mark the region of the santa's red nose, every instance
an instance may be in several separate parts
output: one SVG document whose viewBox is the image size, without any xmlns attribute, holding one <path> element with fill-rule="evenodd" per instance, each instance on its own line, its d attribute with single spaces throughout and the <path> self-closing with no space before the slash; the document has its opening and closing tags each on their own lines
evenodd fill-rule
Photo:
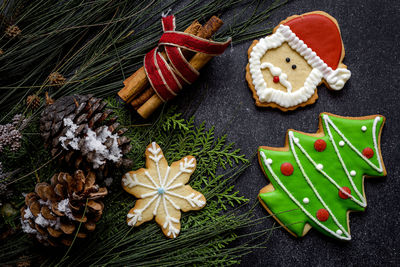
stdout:
<svg viewBox="0 0 400 267">
<path fill-rule="evenodd" d="M 275 83 L 279 83 L 279 76 L 274 76 L 273 79 L 274 84 Z"/>
</svg>

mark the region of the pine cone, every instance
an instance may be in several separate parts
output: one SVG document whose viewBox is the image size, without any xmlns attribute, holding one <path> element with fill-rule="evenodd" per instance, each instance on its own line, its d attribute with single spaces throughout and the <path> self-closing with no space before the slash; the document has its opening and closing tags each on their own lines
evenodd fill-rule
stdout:
<svg viewBox="0 0 400 267">
<path fill-rule="evenodd" d="M 21 34 L 21 31 L 17 25 L 11 25 L 7 27 L 5 31 L 5 35 L 11 38 L 17 37 L 17 36 Z"/>
<path fill-rule="evenodd" d="M 51 148 L 51 152 L 53 156 L 61 153 L 60 158 L 68 164 L 78 169 L 93 170 L 99 170 L 98 176 L 107 176 L 107 165 L 112 162 L 117 166 L 122 165 L 126 167 L 130 166 L 132 162 L 124 157 L 131 149 L 129 138 L 122 135 L 128 130 L 124 128 L 117 130 L 120 124 L 116 122 L 117 117 L 109 118 L 113 110 L 105 109 L 106 103 L 101 98 L 97 98 L 90 95 L 76 95 L 62 97 L 44 109 L 40 123 L 40 129 L 46 145 Z"/>
<path fill-rule="evenodd" d="M 41 100 L 38 96 L 34 94 L 35 95 L 32 95 L 28 96 L 26 102 L 28 107 L 33 110 L 37 109 L 40 106 Z"/>
<path fill-rule="evenodd" d="M 21 208 L 21 222 L 24 232 L 35 235 L 38 241 L 46 245 L 56 246 L 62 244 L 69 246 L 72 242 L 79 224 L 83 223 L 77 236 L 79 238 L 85 238 L 89 232 L 93 231 L 96 226 L 96 222 L 100 220 L 105 205 L 97 199 L 103 198 L 107 193 L 107 188 L 101 188 L 95 183 L 96 177 L 94 173 L 90 171 L 86 177 L 83 171 L 79 170 L 72 176 L 67 173 L 57 173 L 51 179 L 51 184 L 43 182 L 36 185 L 35 192 L 28 193 L 25 198 L 25 202 L 26 206 Z"/>
<path fill-rule="evenodd" d="M 28 122 L 21 114 L 17 114 L 12 118 L 12 123 L 8 123 L 4 125 L 0 125 L 0 153 L 5 147 L 9 147 L 11 151 L 15 152 L 18 151 L 21 146 L 21 143 L 22 135 L 20 131 L 26 127 Z"/>
<path fill-rule="evenodd" d="M 57 72 L 55 72 L 51 73 L 48 77 L 49 81 L 51 85 L 57 85 L 59 86 L 64 84 L 66 80 L 66 78 L 61 74 Z"/>
</svg>

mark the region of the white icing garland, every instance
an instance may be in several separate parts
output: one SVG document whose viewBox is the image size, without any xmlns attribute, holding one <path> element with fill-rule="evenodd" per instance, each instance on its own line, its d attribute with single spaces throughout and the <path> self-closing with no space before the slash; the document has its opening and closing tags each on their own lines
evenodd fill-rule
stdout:
<svg viewBox="0 0 400 267">
<path fill-rule="evenodd" d="M 366 202 L 364 197 L 359 193 L 354 184 L 352 180 L 348 175 L 347 171 L 346 174 L 351 184 L 354 188 L 357 194 L 361 200 L 361 202 L 353 197 L 352 195 L 341 189 L 341 188 L 332 177 L 331 177 L 317 165 L 320 165 L 316 163 L 307 152 L 301 145 L 299 142 L 294 142 L 299 149 L 322 175 L 328 179 L 336 188 L 351 199 L 353 201 L 359 205 L 363 207 L 366 207 Z M 293 143 L 291 142 L 290 142 L 292 151 L 297 161 L 297 155 L 294 149 L 294 147 L 292 147 Z M 289 136 L 290 140 L 291 141 L 294 137 L 293 132 L 289 132 Z M 297 163 L 301 165 L 300 161 Z"/>
<path fill-rule="evenodd" d="M 289 132 L 289 135 L 290 147 L 297 164 L 301 171 L 306 181 L 313 191 L 321 203 L 324 207 L 329 213 L 335 223 L 339 228 L 341 230 L 345 233 L 345 235 L 350 237 L 350 235 L 339 222 L 332 211 L 331 211 L 329 207 L 325 202 L 307 175 L 298 157 L 293 144 L 293 132 Z M 318 168 L 318 164 L 317 164 L 312 160 L 306 152 L 306 156 L 308 155 L 308 159 L 312 162 L 316 169 L 320 171 L 321 173 L 325 173 L 325 172 Z M 296 145 L 301 149 L 304 154 L 305 151 L 298 142 Z M 336 184 L 334 180 L 328 178 L 330 181 L 335 183 L 336 186 Z"/>
<path fill-rule="evenodd" d="M 346 81 L 350 78 L 351 74 L 349 70 L 342 68 L 338 68 L 334 70 L 330 67 L 319 57 L 301 40 L 291 30 L 289 26 L 284 25 L 280 25 L 275 33 L 262 39 L 253 47 L 249 60 L 250 71 L 255 89 L 261 102 L 274 102 L 285 108 L 291 107 L 307 101 L 313 95 L 316 88 L 323 78 L 324 78 L 331 88 L 335 90 L 342 89 Z M 306 59 L 308 63 L 313 69 L 307 78 L 303 86 L 293 93 L 292 88 L 287 86 L 291 83 L 282 84 L 287 88 L 287 92 L 282 91 L 267 87 L 267 83 L 263 77 L 261 70 L 267 67 L 271 70 L 274 66 L 270 66 L 266 63 L 261 64 L 261 59 L 268 50 L 281 46 L 286 41 L 288 45 Z M 279 78 L 287 74 L 279 74 Z"/>
<path fill-rule="evenodd" d="M 156 202 L 155 208 L 153 210 L 153 216 L 157 215 L 157 211 L 159 207 L 160 203 L 162 203 L 165 214 L 165 222 L 163 226 L 164 230 L 168 227 L 168 235 L 172 235 L 174 238 L 178 235 L 180 230 L 174 227 L 173 223 L 179 223 L 179 219 L 170 216 L 167 206 L 167 202 L 171 204 L 175 209 L 180 210 L 180 207 L 169 197 L 172 196 L 186 200 L 192 207 L 203 207 L 206 203 L 199 198 L 203 195 L 192 193 L 187 196 L 184 196 L 174 192 L 171 190 L 186 186 L 182 183 L 174 183 L 176 179 L 184 173 L 192 173 L 195 166 L 194 158 L 190 159 L 184 158 L 183 162 L 180 162 L 179 171 L 167 184 L 170 171 L 169 165 L 163 178 L 161 175 L 159 162 L 164 156 L 160 153 L 162 148 L 157 148 L 156 144 L 154 141 L 148 151 L 152 154 L 148 157 L 155 162 L 157 171 L 157 179 L 153 178 L 146 170 L 145 175 L 151 183 L 152 185 L 145 184 L 140 182 L 135 174 L 126 173 L 122 179 L 124 186 L 131 188 L 135 186 L 141 186 L 154 191 L 141 196 L 142 199 L 152 197 L 143 208 L 134 210 L 134 214 L 128 214 L 127 216 L 129 220 L 128 225 L 133 226 L 139 221 L 143 220 L 142 216 L 144 211 L 148 209 L 155 200 Z"/>
<path fill-rule="evenodd" d="M 374 148 L 376 152 L 379 166 L 377 166 L 373 163 L 367 158 L 359 151 L 355 148 L 352 144 L 343 134 L 336 126 L 329 117 L 326 113 L 323 117 L 326 126 L 330 124 L 335 131 L 341 136 L 345 143 L 347 143 L 351 149 L 355 152 L 368 164 L 378 172 L 383 172 L 382 164 L 379 151 L 378 149 L 376 133 L 376 129 L 377 123 L 381 120 L 381 116 L 377 116 L 374 120 L 372 130 L 372 136 L 373 140 Z M 338 149 L 337 148 L 330 131 L 329 127 L 327 127 L 326 127 L 328 134 L 331 141 L 334 145 L 335 148 Z M 337 149 L 337 155 L 338 154 L 339 158 L 341 159 L 339 151 Z M 348 172 L 347 170 L 346 168 L 346 172 Z M 345 167 L 343 164 L 342 165 Z"/>
<path fill-rule="evenodd" d="M 268 161 L 263 151 L 260 151 L 260 155 L 262 156 L 264 163 L 275 180 L 281 187 L 285 192 L 298 207 L 312 220 L 318 225 L 326 231 L 338 238 L 344 240 L 351 240 L 351 236 L 346 232 L 345 231 L 346 236 L 342 236 L 331 230 L 322 224 L 304 208 L 304 207 L 289 191 L 284 185 L 279 178 L 274 172 L 271 167 L 267 162 Z"/>
</svg>

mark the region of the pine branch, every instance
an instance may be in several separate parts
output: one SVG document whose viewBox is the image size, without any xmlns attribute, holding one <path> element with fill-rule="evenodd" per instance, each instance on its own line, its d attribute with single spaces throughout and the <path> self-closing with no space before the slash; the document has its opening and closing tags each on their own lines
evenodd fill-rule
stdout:
<svg viewBox="0 0 400 267">
<path fill-rule="evenodd" d="M 162 12 L 171 7 L 177 16 L 177 29 L 182 29 L 196 19 L 204 20 L 215 14 L 221 14 L 226 24 L 216 39 L 232 35 L 234 42 L 252 39 L 266 34 L 270 29 L 261 32 L 249 30 L 254 26 L 266 20 L 271 12 L 283 2 L 275 2 L 269 7 L 261 1 L 254 11 L 245 3 L 235 0 L 191 1 L 189 5 L 180 6 L 177 0 L 167 2 L 159 0 L 150 2 L 136 1 L 66 1 L 61 4 L 56 0 L 41 0 L 25 3 L 14 22 L 22 29 L 21 35 L 16 38 L 10 39 L 0 33 L 0 47 L 5 52 L 0 57 L 0 111 L 9 110 L 17 103 L 22 103 L 26 96 L 33 93 L 42 94 L 47 90 L 54 97 L 76 93 L 93 93 L 97 96 L 107 96 L 114 95 L 117 88 L 122 86 L 123 77 L 137 69 L 142 63 L 144 54 L 155 45 L 161 33 L 159 19 Z M 59 87 L 49 84 L 48 75 L 56 71 L 68 78 L 63 86 Z M 242 6 L 254 16 L 249 17 L 243 13 L 231 15 L 227 11 Z M 4 10 L 4 17 L 13 17 L 14 9 L 10 8 Z M 228 15 L 224 16 L 225 11 Z"/>
<path fill-rule="evenodd" d="M 108 96 L 109 107 L 119 116 L 119 122 L 130 130 L 126 133 L 131 140 L 132 150 L 128 156 L 134 161 L 133 170 L 144 166 L 144 148 L 153 140 L 162 146 L 169 163 L 190 154 L 198 159 L 197 169 L 190 182 L 193 188 L 202 192 L 208 199 L 207 206 L 199 212 L 185 213 L 182 219 L 182 233 L 176 240 L 165 240 L 155 223 L 149 223 L 137 228 L 127 227 L 125 220 L 127 211 L 135 204 L 120 188 L 120 178 L 124 170 L 113 174 L 112 192 L 106 200 L 105 214 L 91 237 L 73 246 L 65 261 L 60 262 L 67 250 L 36 250 L 37 244 L 19 231 L 0 245 L 0 263 L 17 264 L 20 255 L 26 255 L 30 260 L 47 265 L 80 265 L 99 264 L 128 265 L 133 263 L 145 266 L 201 264 L 228 265 L 238 263 L 241 256 L 255 248 L 247 244 L 233 242 L 241 238 L 234 233 L 239 229 L 253 226 L 258 222 L 252 220 L 249 212 L 240 212 L 231 209 L 247 202 L 231 185 L 248 166 L 248 161 L 233 144 L 227 143 L 226 136 L 215 137 L 214 128 L 207 128 L 205 124 L 195 125 L 194 118 L 185 119 L 176 114 L 176 109 L 166 106 L 160 116 L 152 121 L 144 123 L 133 116 L 114 99 L 115 92 L 122 86 L 122 77 L 135 71 L 142 63 L 144 54 L 154 46 L 161 34 L 159 19 L 162 12 L 172 8 L 177 17 L 177 29 L 183 29 L 195 19 L 202 21 L 215 14 L 221 15 L 226 24 L 216 39 L 232 36 L 235 42 L 252 39 L 263 35 L 270 31 L 251 31 L 252 27 L 266 20 L 271 12 L 283 3 L 278 1 L 271 4 L 258 1 L 258 6 L 249 13 L 230 14 L 231 9 L 246 7 L 247 3 L 236 0 L 191 1 L 186 5 L 181 5 L 179 0 L 164 1 L 156 0 L 150 2 L 123 0 L 70 1 L 44 0 L 32 1 L 18 0 L 3 2 L 0 6 L 1 28 L 6 19 L 19 26 L 22 35 L 9 39 L 0 28 L 0 48 L 5 52 L 0 57 L 0 123 L 6 122 L 19 111 L 32 120 L 23 132 L 22 148 L 18 153 L 4 152 L 0 156 L 6 170 L 22 169 L 9 181 L 15 193 L 11 202 L 17 209 L 25 203 L 22 193 L 31 192 L 38 181 L 48 181 L 55 172 L 64 170 L 43 146 L 39 133 L 38 120 L 43 106 L 34 112 L 25 107 L 25 98 L 32 93 L 42 96 L 47 90 L 54 99 L 63 95 L 93 93 L 97 96 Z M 49 74 L 57 71 L 67 78 L 62 86 L 51 84 L 48 78 Z M 17 215 L 5 221 L 0 219 L 0 229 L 8 227 L 7 223 L 17 228 L 19 224 Z"/>
</svg>

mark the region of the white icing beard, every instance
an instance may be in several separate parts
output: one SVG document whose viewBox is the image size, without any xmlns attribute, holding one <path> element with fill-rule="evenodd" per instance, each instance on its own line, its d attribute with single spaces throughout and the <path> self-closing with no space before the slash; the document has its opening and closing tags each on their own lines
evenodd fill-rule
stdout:
<svg viewBox="0 0 400 267">
<path fill-rule="evenodd" d="M 273 76 L 275 76 L 279 77 L 279 83 L 283 85 L 287 90 L 290 93 L 292 91 L 292 87 L 291 83 L 287 80 L 287 74 L 283 73 L 283 71 L 278 67 L 276 67 L 271 63 L 266 62 L 261 64 L 261 69 L 264 69 L 269 68 L 270 71 Z"/>
<path fill-rule="evenodd" d="M 249 63 L 250 73 L 252 77 L 252 81 L 260 101 L 263 102 L 273 102 L 285 108 L 291 107 L 307 101 L 314 93 L 316 88 L 323 78 L 327 81 L 330 87 L 335 90 L 341 90 L 351 75 L 350 71 L 344 68 L 338 68 L 334 70 L 331 68 L 321 59 L 301 40 L 291 31 L 289 26 L 284 25 L 280 25 L 275 33 L 260 40 L 253 48 L 250 54 Z M 280 69 L 267 62 L 261 64 L 261 59 L 267 51 L 281 46 L 286 41 L 289 46 L 300 54 L 313 69 L 307 78 L 303 86 L 294 92 L 292 92 L 292 87 L 289 81 L 287 81 L 287 75 L 283 73 Z M 272 75 L 279 76 L 280 83 L 287 89 L 287 92 L 282 91 L 269 87 L 268 88 L 261 71 L 268 67 Z M 280 73 L 276 75 L 273 73 Z"/>
<path fill-rule="evenodd" d="M 257 90 L 257 94 L 261 102 L 272 102 L 276 103 L 285 108 L 289 107 L 294 106 L 307 101 L 314 93 L 315 89 L 321 81 L 322 75 L 320 71 L 316 69 L 313 69 L 310 74 L 305 81 L 304 86 L 294 92 L 289 91 L 288 87 L 284 86 L 288 89 L 288 91 L 286 92 L 272 88 L 266 87 Z M 291 83 L 287 81 L 290 84 Z"/>
</svg>

